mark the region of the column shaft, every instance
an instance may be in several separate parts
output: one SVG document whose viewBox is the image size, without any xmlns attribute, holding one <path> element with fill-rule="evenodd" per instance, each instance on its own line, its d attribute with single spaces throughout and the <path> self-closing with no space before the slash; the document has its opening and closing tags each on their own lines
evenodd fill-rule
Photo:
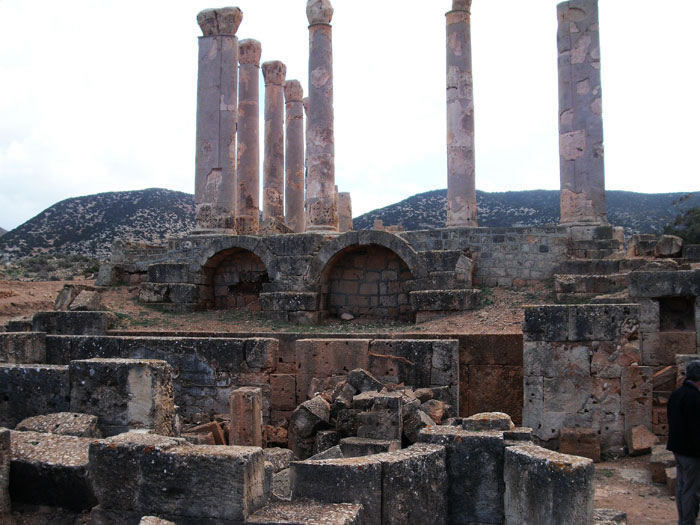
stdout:
<svg viewBox="0 0 700 525">
<path fill-rule="evenodd" d="M 261 44 L 254 40 L 242 40 L 240 45 L 239 112 L 238 143 L 237 193 L 236 232 L 241 235 L 253 235 L 259 232 L 259 176 L 260 168 L 259 145 L 259 84 Z"/>
<path fill-rule="evenodd" d="M 284 87 L 286 72 L 286 67 L 282 62 L 265 62 L 262 66 L 265 83 L 265 123 L 264 146 L 263 181 L 263 220 L 284 221 L 284 109 Z"/>
<path fill-rule="evenodd" d="M 598 0 L 571 0 L 558 5 L 559 101 L 561 208 L 561 224 L 607 224 L 605 189 L 600 54 Z"/>
<path fill-rule="evenodd" d="M 338 195 L 339 219 L 339 231 L 342 233 L 348 232 L 353 230 L 353 222 L 352 209 L 351 194 L 348 192 L 340 192 Z"/>
<path fill-rule="evenodd" d="M 286 174 L 285 187 L 285 224 L 296 233 L 303 233 L 305 229 L 304 196 L 304 122 L 303 91 L 301 84 L 297 80 L 286 81 L 285 88 L 286 112 L 286 138 L 285 161 Z"/>
<path fill-rule="evenodd" d="M 448 189 L 447 227 L 477 227 L 477 211 L 475 179 L 474 130 L 474 110 L 471 49 L 470 6 L 472 0 L 453 0 L 453 10 L 446 14 L 447 26 L 447 127 Z"/>
</svg>

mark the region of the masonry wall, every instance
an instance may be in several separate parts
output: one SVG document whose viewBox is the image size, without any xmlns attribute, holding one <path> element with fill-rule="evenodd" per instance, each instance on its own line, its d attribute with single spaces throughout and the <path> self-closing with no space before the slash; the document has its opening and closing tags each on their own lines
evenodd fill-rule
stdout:
<svg viewBox="0 0 700 525">
<path fill-rule="evenodd" d="M 263 284 L 269 280 L 264 263 L 256 256 L 249 252 L 239 251 L 228 256 L 213 270 L 212 281 L 212 290 L 215 309 L 240 308 L 245 308 L 256 311 L 260 310 L 259 295 L 262 290 Z"/>
</svg>

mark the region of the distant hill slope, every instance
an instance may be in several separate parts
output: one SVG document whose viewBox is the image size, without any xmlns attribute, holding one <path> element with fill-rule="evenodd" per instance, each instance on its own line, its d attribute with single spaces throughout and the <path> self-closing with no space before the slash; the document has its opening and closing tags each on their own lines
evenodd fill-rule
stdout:
<svg viewBox="0 0 700 525">
<path fill-rule="evenodd" d="M 59 202 L 0 238 L 0 254 L 13 258 L 44 253 L 49 254 L 78 254 L 105 258 L 109 256 L 113 241 L 118 238 L 148 242 L 158 242 L 190 230 L 194 227 L 194 205 L 193 196 L 185 193 L 161 189 L 149 189 L 136 191 L 105 193 L 69 199 Z"/>
<path fill-rule="evenodd" d="M 194 199 L 190 194 L 162 189 L 149 189 L 137 191 L 106 193 L 68 199 L 52 206 L 24 224 L 0 237 L 0 258 L 14 258 L 39 254 L 83 255 L 102 258 L 108 258 L 114 240 L 118 238 L 144 242 L 163 242 L 169 237 L 181 235 L 194 228 Z M 497 193 L 477 192 L 480 225 L 496 227 L 540 225 L 559 222 L 559 191 L 532 191 Z M 681 211 L 672 203 L 686 194 L 641 194 L 611 190 L 608 194 L 608 209 L 611 222 L 615 225 L 624 226 L 628 233 L 643 232 L 658 232 Z M 386 226 L 401 224 L 406 230 L 428 229 L 444 227 L 446 216 L 446 190 L 438 190 L 413 196 L 403 201 L 363 215 L 354 220 L 355 229 L 370 229 L 375 219 L 381 219 Z M 683 203 L 683 207 L 700 206 L 700 193 L 696 193 Z"/>
<path fill-rule="evenodd" d="M 0 228 L 0 237 L 7 233 L 7 230 L 6 230 L 2 228 Z"/>
<path fill-rule="evenodd" d="M 477 191 L 478 221 L 480 226 L 492 227 L 539 226 L 558 222 L 560 210 L 559 190 L 534 190 L 517 192 L 491 193 Z M 610 223 L 624 227 L 627 233 L 657 233 L 681 211 L 674 203 L 688 193 L 647 194 L 619 191 L 607 191 L 607 205 Z M 446 219 L 446 190 L 437 190 L 416 195 L 398 203 L 367 213 L 354 219 L 354 229 L 370 229 L 378 218 L 382 220 L 385 226 L 400 225 L 406 230 L 434 229 L 444 227 Z M 692 206 L 700 206 L 700 191 L 682 204 L 682 210 Z"/>
</svg>

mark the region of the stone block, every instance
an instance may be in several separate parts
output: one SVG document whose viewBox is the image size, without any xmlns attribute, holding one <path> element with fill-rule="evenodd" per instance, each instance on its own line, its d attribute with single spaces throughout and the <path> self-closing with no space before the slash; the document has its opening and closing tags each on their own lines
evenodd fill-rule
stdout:
<svg viewBox="0 0 700 525">
<path fill-rule="evenodd" d="M 145 516 L 140 519 L 139 525 L 176 525 L 174 522 L 156 517 L 152 516 Z"/>
<path fill-rule="evenodd" d="M 460 352 L 460 365 L 494 365 L 523 366 L 523 334 L 471 334 L 467 336 L 459 336 Z"/>
<path fill-rule="evenodd" d="M 43 332 L 54 335 L 103 335 L 116 323 L 116 316 L 110 312 L 101 312 L 97 311 L 85 312 L 55 312 L 38 312 L 33 316 L 32 329 L 35 332 Z"/>
<path fill-rule="evenodd" d="M 276 339 L 266 338 L 247 338 L 245 341 L 245 356 L 246 364 L 252 369 L 257 369 L 262 370 L 269 369 L 273 369 L 278 360 L 278 353 L 279 343 Z"/>
<path fill-rule="evenodd" d="M 380 525 L 382 521 L 382 462 L 373 456 L 368 456 L 359 458 L 296 462 L 292 463 L 290 474 L 292 500 L 312 500 L 324 503 L 355 503 L 362 504 L 365 513 L 363 523 L 370 525 Z"/>
<path fill-rule="evenodd" d="M 11 502 L 9 492 L 11 457 L 11 435 L 10 430 L 4 428 L 0 428 L 0 517 L 10 512 L 11 508 Z"/>
<path fill-rule="evenodd" d="M 464 415 L 485 412 L 503 412 L 509 414 L 516 424 L 522 423 L 523 395 L 523 368 L 519 366 L 497 365 L 474 365 L 468 366 L 466 382 L 462 381 L 462 373 L 460 373 L 460 380 L 463 384 L 460 388 L 460 413 Z M 509 385 L 505 390 L 502 385 Z"/>
<path fill-rule="evenodd" d="M 627 525 L 627 513 L 613 509 L 594 509 L 594 523 L 597 525 Z"/>
<path fill-rule="evenodd" d="M 675 457 L 673 453 L 667 450 L 665 445 L 658 445 L 653 447 L 649 462 L 649 466 L 653 483 L 664 484 L 666 483 L 666 470 L 675 467 Z"/>
<path fill-rule="evenodd" d="M 421 404 L 420 409 L 422 411 L 432 420 L 439 425 L 445 420 L 453 415 L 451 407 L 442 401 L 435 399 L 431 399 Z"/>
<path fill-rule="evenodd" d="M 210 432 L 204 433 L 200 433 L 182 432 L 180 436 L 188 442 L 194 445 L 208 445 L 212 446 L 217 445 L 214 438 L 213 434 Z"/>
<path fill-rule="evenodd" d="M 46 363 L 46 334 L 42 333 L 15 333 L 9 332 L 7 333 L 0 333 L 0 363 L 15 364 L 35 364 Z"/>
<path fill-rule="evenodd" d="M 624 417 L 624 428 L 626 432 L 637 426 L 644 426 L 651 429 L 653 399 L 652 395 L 653 389 L 653 368 L 649 367 L 632 366 L 623 370 L 621 381 L 621 410 Z"/>
<path fill-rule="evenodd" d="M 297 407 L 296 396 L 296 376 L 291 374 L 270 374 L 270 386 L 271 390 L 270 397 L 270 404 L 272 409 L 282 411 L 293 410 Z"/>
<path fill-rule="evenodd" d="M 523 336 L 525 341 L 564 341 L 568 340 L 568 332 L 569 312 L 567 306 L 554 305 L 544 306 L 526 307 L 524 310 Z"/>
<path fill-rule="evenodd" d="M 382 382 L 380 381 L 370 373 L 362 369 L 354 369 L 348 374 L 347 381 L 348 384 L 355 388 L 356 391 L 361 392 L 373 391 L 378 392 L 382 390 L 384 386 Z"/>
<path fill-rule="evenodd" d="M 260 294 L 260 301 L 262 310 L 267 311 L 309 311 L 313 312 L 319 310 L 320 294 L 312 292 L 269 292 Z"/>
<path fill-rule="evenodd" d="M 673 467 L 665 469 L 666 483 L 667 488 L 669 493 L 674 495 L 676 494 L 677 472 L 676 467 Z"/>
<path fill-rule="evenodd" d="M 420 430 L 426 427 L 433 426 L 436 424 L 420 407 L 413 404 L 404 404 L 403 425 L 403 437 L 407 442 L 412 444 L 418 441 Z"/>
<path fill-rule="evenodd" d="M 172 435 L 174 428 L 175 411 L 173 398 L 172 369 L 165 361 L 155 360 L 123 359 L 94 359 L 70 361 L 71 392 L 70 405 L 72 412 L 91 414 L 98 416 L 98 424 L 103 435 L 110 436 L 134 429 L 152 429 L 161 435 Z"/>
<path fill-rule="evenodd" d="M 325 379 L 332 376 L 346 374 L 351 370 L 358 368 L 368 369 L 369 361 L 369 340 L 365 339 L 304 339 L 296 341 L 296 362 L 298 367 L 297 380 L 297 397 L 298 403 L 306 400 L 309 387 L 313 378 Z"/>
<path fill-rule="evenodd" d="M 212 422 L 201 424 L 187 430 L 187 433 L 192 434 L 197 434 L 212 435 L 213 445 L 226 445 L 227 443 L 223 430 L 217 421 L 212 421 Z M 206 444 L 205 442 L 200 444 Z"/>
<path fill-rule="evenodd" d="M 503 432 L 504 440 L 512 442 L 528 442 L 532 441 L 533 432 L 531 428 L 527 427 L 517 427 Z"/>
<path fill-rule="evenodd" d="M 68 308 L 68 310 L 72 312 L 79 311 L 100 311 L 104 310 L 101 295 L 98 291 L 92 290 L 84 290 L 79 292 Z"/>
<path fill-rule="evenodd" d="M 431 312 L 435 311 L 444 312 L 464 311 L 477 309 L 481 291 L 477 289 L 454 289 L 452 290 L 429 290 L 413 291 L 409 293 L 411 307 L 414 312 L 426 311 Z"/>
<path fill-rule="evenodd" d="M 357 437 L 349 437 L 340 440 L 340 447 L 343 457 L 348 458 L 367 456 L 377 454 L 396 451 L 401 449 L 401 442 L 398 440 L 385 440 Z"/>
<path fill-rule="evenodd" d="M 449 386 L 458 384 L 459 365 L 459 342 L 455 340 L 453 341 L 435 341 L 432 345 L 431 376 L 431 386 L 435 387 L 440 386 Z M 458 397 L 451 404 L 458 408 Z"/>
<path fill-rule="evenodd" d="M 633 333 L 638 329 L 639 321 L 639 308 L 635 305 L 573 305 L 565 306 L 555 305 L 549 306 L 525 307 L 525 319 L 523 327 L 525 341 L 547 341 L 551 342 L 560 341 L 610 341 L 618 339 L 622 335 L 627 335 Z"/>
<path fill-rule="evenodd" d="M 353 397 L 353 408 L 364 410 L 356 415 L 358 424 L 357 433 L 358 437 L 387 440 L 401 440 L 403 431 L 402 424 L 402 396 L 397 393 L 386 393 L 369 392 Z"/>
<path fill-rule="evenodd" d="M 43 365 L 8 365 L 0 364 L 0 425 L 11 428 L 24 419 L 32 416 L 66 411 L 70 410 L 70 392 L 69 371 L 67 366 Z"/>
<path fill-rule="evenodd" d="M 89 438 L 101 438 L 102 435 L 98 427 L 98 417 L 94 415 L 68 412 L 57 413 L 30 417 L 18 423 L 15 429 L 19 431 L 26 431 L 71 436 Z"/>
<path fill-rule="evenodd" d="M 629 454 L 633 456 L 648 454 L 650 453 L 653 446 L 659 443 L 659 438 L 650 431 L 647 427 L 641 425 L 628 429 L 625 434 L 625 437 Z"/>
<path fill-rule="evenodd" d="M 316 461 L 318 460 L 337 459 L 341 459 L 345 457 L 339 444 L 324 451 L 314 455 L 307 459 Z"/>
<path fill-rule="evenodd" d="M 662 235 L 657 242 L 654 251 L 654 255 L 657 257 L 680 257 L 683 250 L 683 239 L 679 237 L 671 235 Z"/>
<path fill-rule="evenodd" d="M 97 503 L 88 475 L 88 452 L 93 439 L 31 432 L 11 432 L 11 475 L 10 494 L 13 501 L 34 505 L 44 505 L 67 508 L 79 511 L 91 508 Z"/>
<path fill-rule="evenodd" d="M 457 427 L 437 426 L 424 428 L 419 434 L 419 442 L 445 446 L 446 452 L 446 462 L 448 478 L 447 506 L 449 523 L 502 523 L 504 518 L 503 500 L 504 490 L 503 472 L 505 444 L 502 433 L 488 431 L 482 432 L 470 432 Z"/>
<path fill-rule="evenodd" d="M 316 455 L 324 451 L 336 446 L 340 443 L 341 438 L 340 433 L 334 430 L 327 430 L 325 431 L 320 431 L 316 434 L 314 448 L 313 452 L 315 456 Z"/>
<path fill-rule="evenodd" d="M 267 448 L 263 450 L 265 463 L 270 464 L 274 473 L 276 473 L 289 468 L 294 458 L 291 450 L 282 448 Z"/>
<path fill-rule="evenodd" d="M 681 296 L 700 296 L 700 270 L 697 269 L 693 270 L 671 271 L 638 271 L 630 273 L 629 293 L 631 298 L 655 298 Z"/>
<path fill-rule="evenodd" d="M 333 504 L 308 501 L 302 502 L 276 502 L 265 506 L 247 519 L 245 525 L 259 524 L 270 525 L 304 525 L 311 524 L 354 525 L 362 525 L 362 505 L 358 504 L 340 503 Z"/>
<path fill-rule="evenodd" d="M 553 452 L 533 445 L 506 448 L 504 473 L 505 487 L 505 524 L 540 523 L 592 523 L 594 507 L 594 469 L 592 460 Z"/>
<path fill-rule="evenodd" d="M 156 263 L 148 266 L 148 281 L 155 283 L 190 283 L 189 265 L 184 263 Z"/>
<path fill-rule="evenodd" d="M 242 387 L 233 391 L 230 397 L 230 413 L 229 444 L 234 445 L 262 447 L 262 408 L 263 402 L 262 389 L 254 387 Z"/>
<path fill-rule="evenodd" d="M 433 353 L 432 341 L 420 340 L 373 340 L 370 345 L 369 352 L 369 371 L 382 381 L 407 384 L 415 388 L 424 387 L 429 387 L 431 383 L 432 351 Z"/>
<path fill-rule="evenodd" d="M 263 505 L 265 498 L 263 491 L 264 459 L 262 449 L 254 447 L 215 447 L 184 444 L 179 440 L 160 436 L 129 433 L 90 445 L 90 474 L 94 482 L 97 497 L 103 509 L 124 512 L 141 512 L 141 515 L 155 514 L 180 523 L 198 520 L 202 523 L 227 522 L 241 522 Z"/>
<path fill-rule="evenodd" d="M 463 419 L 462 426 L 464 430 L 471 431 L 508 431 L 514 429 L 515 427 L 509 415 L 504 413 L 494 412 L 488 413 L 481 413 L 473 415 L 467 418 Z"/>
<path fill-rule="evenodd" d="M 303 403 L 293 412 L 291 420 L 291 429 L 293 434 L 302 438 L 308 438 L 312 436 L 319 430 L 328 425 L 330 420 L 330 406 L 326 400 L 320 396 L 317 396 L 312 399 Z"/>
<path fill-rule="evenodd" d="M 599 435 L 594 429 L 588 428 L 562 428 L 559 435 L 560 441 L 559 452 L 563 454 L 579 456 L 588 458 L 595 462 L 601 462 L 601 444 Z"/>
</svg>

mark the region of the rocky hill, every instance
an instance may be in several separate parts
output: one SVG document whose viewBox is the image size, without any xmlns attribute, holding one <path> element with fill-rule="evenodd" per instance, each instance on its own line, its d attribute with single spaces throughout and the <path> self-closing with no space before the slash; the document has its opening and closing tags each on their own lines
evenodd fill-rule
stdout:
<svg viewBox="0 0 700 525">
<path fill-rule="evenodd" d="M 32 255 L 77 255 L 102 258 L 108 258 L 112 242 L 118 238 L 129 240 L 156 243 L 185 233 L 194 228 L 194 204 L 192 195 L 163 189 L 148 189 L 139 191 L 106 193 L 69 199 L 56 204 L 0 238 L 0 259 L 9 260 Z M 559 191 L 523 191 L 519 192 L 495 193 L 477 192 L 480 225 L 496 227 L 541 225 L 557 223 L 559 219 Z M 624 226 L 628 234 L 640 232 L 657 233 L 683 209 L 693 206 L 700 206 L 700 193 L 696 193 L 679 205 L 673 204 L 686 194 L 679 193 L 659 194 L 641 194 L 628 192 L 610 191 L 607 196 L 610 221 L 616 225 Z M 446 189 L 416 195 L 398 203 L 364 214 L 354 220 L 355 229 L 370 229 L 376 219 L 381 219 L 385 226 L 400 225 L 407 230 L 427 229 L 443 227 L 446 219 Z"/>
<path fill-rule="evenodd" d="M 83 255 L 101 258 L 108 258 L 113 240 L 119 238 L 136 241 L 160 242 L 170 237 L 180 235 L 194 228 L 194 205 L 193 196 L 185 193 L 161 189 L 149 189 L 137 191 L 105 193 L 69 199 L 59 202 L 0 238 L 0 254 L 6 259 L 42 254 Z"/>
<path fill-rule="evenodd" d="M 6 230 L 2 228 L 0 228 L 0 237 L 3 236 L 6 232 L 7 234 L 7 230 Z"/>
<path fill-rule="evenodd" d="M 477 191 L 478 219 L 480 226 L 491 227 L 539 226 L 559 222 L 559 191 L 536 190 L 503 193 L 488 193 Z M 695 193 L 681 204 L 674 204 L 687 193 L 645 194 L 620 191 L 607 191 L 607 205 L 610 222 L 617 226 L 623 226 L 628 234 L 637 233 L 660 233 L 666 224 L 673 220 L 679 212 L 693 206 L 700 206 L 700 192 Z M 370 229 L 376 220 L 382 220 L 385 226 L 401 225 L 405 230 L 430 229 L 444 227 L 446 219 L 446 190 L 438 190 L 416 195 L 398 203 L 367 213 L 354 219 L 354 229 Z"/>
</svg>

